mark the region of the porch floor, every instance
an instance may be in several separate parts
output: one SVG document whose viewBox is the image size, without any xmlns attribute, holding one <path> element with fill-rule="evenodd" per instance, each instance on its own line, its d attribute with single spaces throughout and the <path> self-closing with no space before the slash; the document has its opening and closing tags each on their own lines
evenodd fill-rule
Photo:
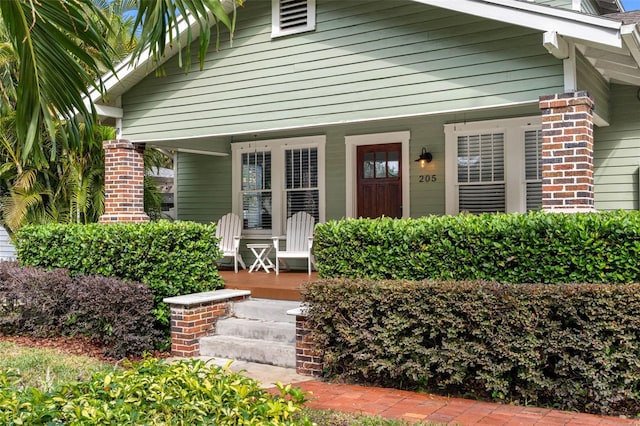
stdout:
<svg viewBox="0 0 640 426">
<path fill-rule="evenodd" d="M 277 277 L 274 271 L 267 273 L 263 271 L 258 271 L 250 273 L 246 270 L 240 269 L 237 274 L 232 270 L 220 270 L 219 272 L 225 284 L 225 289 L 234 289 L 247 290 L 251 291 L 251 296 L 257 298 L 263 298 L 281 300 L 301 301 L 300 289 L 303 284 L 317 279 L 317 272 L 312 272 L 310 277 L 307 272 L 291 271 L 281 271 Z"/>
</svg>

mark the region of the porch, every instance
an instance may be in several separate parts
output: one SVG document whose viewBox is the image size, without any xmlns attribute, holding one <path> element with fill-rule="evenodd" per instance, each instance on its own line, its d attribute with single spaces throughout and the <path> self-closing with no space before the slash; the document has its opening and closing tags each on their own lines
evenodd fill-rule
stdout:
<svg viewBox="0 0 640 426">
<path fill-rule="evenodd" d="M 239 270 L 238 274 L 232 270 L 220 270 L 219 272 L 225 284 L 225 289 L 232 289 L 247 290 L 251 291 L 251 296 L 255 298 L 260 298 L 297 301 L 301 301 L 300 289 L 304 283 L 318 279 L 317 272 L 312 272 L 311 276 L 305 271 L 284 271 L 277 275 L 272 271 L 268 273 L 262 271 L 258 271 L 250 273 L 246 270 Z"/>
</svg>

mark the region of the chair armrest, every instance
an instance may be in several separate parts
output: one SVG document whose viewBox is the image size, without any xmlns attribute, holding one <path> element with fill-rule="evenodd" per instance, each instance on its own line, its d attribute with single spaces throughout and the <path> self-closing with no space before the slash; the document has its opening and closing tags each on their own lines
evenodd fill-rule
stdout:
<svg viewBox="0 0 640 426">
<path fill-rule="evenodd" d="M 233 237 L 234 241 L 234 247 L 235 251 L 238 251 L 240 246 L 240 244 L 241 236 L 235 236 Z"/>
<path fill-rule="evenodd" d="M 273 247 L 276 251 L 276 255 L 277 255 L 279 250 L 280 250 L 280 240 L 283 240 L 287 238 L 283 235 L 278 235 L 280 236 L 272 237 L 271 238 L 273 241 Z"/>
<path fill-rule="evenodd" d="M 308 237 L 308 246 L 309 250 L 311 250 L 313 243 L 314 238 L 315 237 L 312 236 Z"/>
</svg>

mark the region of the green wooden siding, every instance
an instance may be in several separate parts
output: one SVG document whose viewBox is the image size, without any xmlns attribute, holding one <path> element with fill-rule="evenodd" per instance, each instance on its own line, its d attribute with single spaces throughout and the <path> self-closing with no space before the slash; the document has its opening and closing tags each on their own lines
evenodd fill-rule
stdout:
<svg viewBox="0 0 640 426">
<path fill-rule="evenodd" d="M 559 8 L 568 9 L 572 10 L 572 0 L 535 0 L 535 3 L 542 4 Z M 521 0 L 524 1 L 528 2 L 528 0 Z"/>
<path fill-rule="evenodd" d="M 640 166 L 640 102 L 637 96 L 637 87 L 618 85 L 612 85 L 612 99 L 611 126 L 595 129 L 594 157 L 595 175 L 595 206 L 597 210 L 614 210 L 618 209 L 633 210 L 639 209 L 638 199 L 639 185 L 638 178 Z"/>
<path fill-rule="evenodd" d="M 223 42 L 219 51 L 211 50 L 203 71 L 192 70 L 188 75 L 176 67 L 176 57 L 166 65 L 166 77 L 160 78 L 150 75 L 123 96 L 125 134 L 132 140 L 175 138 L 217 134 L 239 134 L 286 128 L 440 112 L 532 101 L 541 95 L 562 91 L 562 63 L 546 52 L 541 43 L 541 34 L 532 30 L 430 7 L 410 1 L 376 2 L 318 0 L 317 31 L 270 40 L 270 1 L 247 2 L 239 11 L 238 29 L 231 49 Z"/>
<path fill-rule="evenodd" d="M 306 131 L 302 134 L 297 130 L 282 131 L 265 136 L 262 138 L 282 138 L 324 133 L 326 137 L 325 210 L 327 220 L 344 218 L 346 213 L 346 158 L 345 137 L 354 135 L 406 131 L 411 132 L 410 149 L 410 216 L 415 217 L 445 213 L 445 144 L 444 125 L 453 122 L 467 122 L 517 116 L 526 116 L 539 114 L 537 103 L 515 108 L 448 114 L 433 116 L 390 120 L 368 123 L 345 124 Z M 224 214 L 232 210 L 231 177 L 231 158 L 184 154 L 180 154 L 178 162 L 178 218 L 182 220 L 193 220 L 201 222 L 215 221 Z M 420 153 L 423 146 L 433 154 L 433 161 L 423 169 L 414 161 Z M 436 181 L 420 182 L 420 175 L 436 176 Z"/>
<path fill-rule="evenodd" d="M 580 52 L 577 52 L 576 58 L 577 68 L 577 80 L 578 90 L 588 91 L 594 100 L 594 113 L 598 114 L 605 122 L 610 122 L 610 91 L 609 84 Z"/>
<path fill-rule="evenodd" d="M 600 15 L 599 9 L 595 0 L 582 0 L 581 6 L 582 8 L 582 12 L 587 13 L 593 15 Z"/>
<path fill-rule="evenodd" d="M 231 156 L 223 157 L 182 153 L 177 153 L 176 164 L 177 162 L 176 197 L 178 219 L 207 223 L 218 220 L 223 215 L 231 211 L 232 204 L 231 187 Z"/>
</svg>

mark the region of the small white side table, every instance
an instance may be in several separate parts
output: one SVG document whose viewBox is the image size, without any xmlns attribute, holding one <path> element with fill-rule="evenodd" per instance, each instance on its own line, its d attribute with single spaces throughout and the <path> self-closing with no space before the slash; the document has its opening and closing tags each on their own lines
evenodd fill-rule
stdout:
<svg viewBox="0 0 640 426">
<path fill-rule="evenodd" d="M 248 248 L 254 253 L 255 259 L 248 272 L 258 271 L 262 268 L 265 272 L 270 273 L 269 269 L 273 269 L 276 267 L 269 258 L 269 255 L 273 247 L 272 244 L 257 244 L 247 244 L 247 248 Z"/>
</svg>

